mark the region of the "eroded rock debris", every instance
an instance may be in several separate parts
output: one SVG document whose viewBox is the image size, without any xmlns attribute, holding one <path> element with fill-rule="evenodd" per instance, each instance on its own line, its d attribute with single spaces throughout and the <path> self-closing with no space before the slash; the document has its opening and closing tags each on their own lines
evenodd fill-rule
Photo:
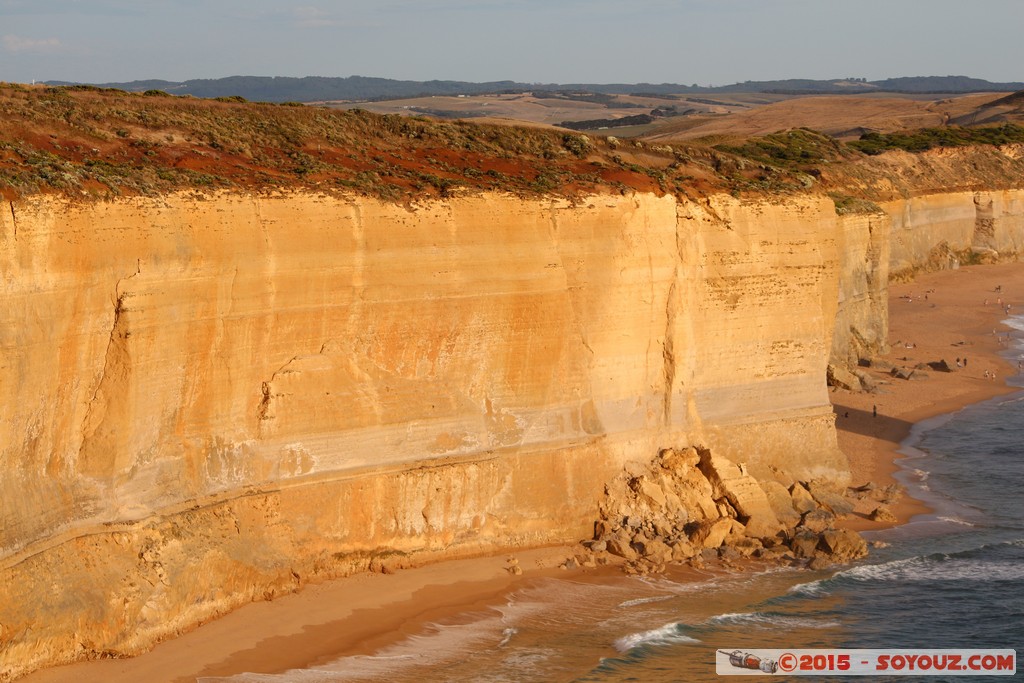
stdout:
<svg viewBox="0 0 1024 683">
<path fill-rule="evenodd" d="M 608 563 L 614 555 L 625 560 L 624 571 L 640 574 L 663 572 L 669 563 L 687 563 L 697 567 L 712 559 L 728 561 L 751 557 L 767 562 L 821 568 L 867 556 L 868 545 L 858 533 L 835 525 L 853 512 L 858 498 L 886 503 L 894 501 L 897 492 L 890 488 L 881 489 L 870 484 L 851 490 L 829 481 L 793 482 L 788 488 L 778 482 L 758 482 L 739 465 L 702 447 L 664 449 L 649 465 L 628 464 L 620 476 L 606 485 L 592 539 L 582 541 L 583 551 L 568 561 L 574 567 Z M 892 515 L 882 504 L 871 517 L 880 519 Z"/>
</svg>

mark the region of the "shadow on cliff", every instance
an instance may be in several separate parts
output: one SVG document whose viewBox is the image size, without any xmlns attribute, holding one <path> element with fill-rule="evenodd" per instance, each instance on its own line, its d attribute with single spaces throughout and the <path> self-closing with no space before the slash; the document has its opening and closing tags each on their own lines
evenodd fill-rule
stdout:
<svg viewBox="0 0 1024 683">
<path fill-rule="evenodd" d="M 841 401 L 833 400 L 833 407 L 836 417 L 836 430 L 858 434 L 895 443 L 901 442 L 909 432 L 913 423 L 905 420 L 888 416 L 881 411 L 874 415 L 872 411 L 844 405 Z"/>
</svg>

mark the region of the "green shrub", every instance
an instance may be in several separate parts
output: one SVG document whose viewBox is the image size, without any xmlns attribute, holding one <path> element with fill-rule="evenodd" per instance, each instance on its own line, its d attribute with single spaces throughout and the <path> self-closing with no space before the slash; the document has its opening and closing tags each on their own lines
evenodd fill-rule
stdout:
<svg viewBox="0 0 1024 683">
<path fill-rule="evenodd" d="M 939 147 L 960 147 L 976 145 L 989 145 L 996 146 L 1013 143 L 1024 143 L 1024 127 L 1008 123 L 1000 126 L 973 128 L 964 128 L 957 126 L 938 128 L 927 128 L 914 131 L 887 133 L 870 132 L 863 134 L 859 140 L 847 143 L 849 147 L 870 155 L 875 155 L 891 150 L 901 150 L 916 153 Z"/>
</svg>

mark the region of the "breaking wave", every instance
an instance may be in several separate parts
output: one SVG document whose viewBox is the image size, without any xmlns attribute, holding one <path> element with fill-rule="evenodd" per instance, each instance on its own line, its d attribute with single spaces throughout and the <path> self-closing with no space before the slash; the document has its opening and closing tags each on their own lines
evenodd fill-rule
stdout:
<svg viewBox="0 0 1024 683">
<path fill-rule="evenodd" d="M 769 629 L 818 628 L 827 628 L 840 626 L 839 622 L 827 621 L 806 617 L 796 617 L 784 614 L 765 612 L 753 612 L 749 613 L 728 613 L 709 618 L 708 623 L 712 625 L 734 625 L 751 626 Z"/>
<path fill-rule="evenodd" d="M 614 646 L 620 653 L 625 653 L 642 646 L 653 646 L 701 642 L 682 633 L 684 625 L 677 623 L 669 623 L 659 628 L 631 634 L 618 639 L 614 642 Z"/>
</svg>

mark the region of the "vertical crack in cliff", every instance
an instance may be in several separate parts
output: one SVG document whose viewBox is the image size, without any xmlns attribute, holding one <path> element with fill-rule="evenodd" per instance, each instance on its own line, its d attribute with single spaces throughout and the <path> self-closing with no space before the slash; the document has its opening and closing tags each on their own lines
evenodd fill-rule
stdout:
<svg viewBox="0 0 1024 683">
<path fill-rule="evenodd" d="M 671 424 L 672 403 L 676 370 L 675 343 L 674 333 L 677 311 L 676 300 L 677 296 L 678 270 L 673 277 L 668 293 L 666 304 L 666 322 L 665 337 L 663 349 L 663 372 L 665 384 L 663 415 L 665 424 Z"/>
<path fill-rule="evenodd" d="M 566 260 L 560 250 L 559 229 L 558 219 L 556 206 L 552 203 L 549 207 L 550 215 L 551 243 L 558 257 L 557 266 L 561 270 L 564 288 L 573 319 L 573 323 L 580 338 L 581 344 L 592 356 L 596 355 L 588 340 L 585 326 L 583 322 L 584 318 L 580 314 L 577 298 L 584 285 L 577 280 L 571 283 L 569 270 L 566 266 Z"/>
<path fill-rule="evenodd" d="M 365 301 L 365 291 L 366 257 L 367 253 L 364 220 L 360 203 L 356 201 L 351 204 L 353 216 L 353 240 L 355 244 L 355 259 L 352 278 L 352 286 L 357 295 L 360 302 Z M 350 317 L 350 321 L 354 321 L 357 315 L 361 315 L 361 310 L 353 309 L 353 313 Z"/>
<path fill-rule="evenodd" d="M 137 259 L 137 267 L 135 272 L 117 281 L 114 291 L 115 298 L 113 320 L 103 363 L 93 396 L 88 403 L 82 426 L 82 436 L 76 467 L 78 471 L 89 476 L 108 476 L 116 473 L 118 457 L 125 455 L 117 443 L 125 436 L 109 426 L 108 416 L 113 413 L 124 418 L 123 412 L 130 410 L 129 384 L 131 372 L 131 360 L 128 348 L 128 340 L 131 334 L 128 328 L 126 301 L 130 296 L 123 286 L 126 281 L 141 274 L 141 261 Z M 121 424 L 123 420 L 115 419 L 114 424 Z"/>
<path fill-rule="evenodd" d="M 17 222 L 17 218 L 14 203 L 12 200 L 9 204 L 12 217 L 13 229 L 13 237 L 16 241 L 17 237 L 17 229 L 18 227 Z"/>
<path fill-rule="evenodd" d="M 272 374 L 269 380 L 261 383 L 261 398 L 256 410 L 257 426 L 257 434 L 260 439 L 270 436 L 271 427 L 276 417 L 273 404 L 275 398 L 284 395 L 281 391 L 275 392 L 274 383 L 280 374 L 286 372 L 289 366 L 300 357 L 294 356 L 285 363 L 276 371 Z"/>
</svg>

